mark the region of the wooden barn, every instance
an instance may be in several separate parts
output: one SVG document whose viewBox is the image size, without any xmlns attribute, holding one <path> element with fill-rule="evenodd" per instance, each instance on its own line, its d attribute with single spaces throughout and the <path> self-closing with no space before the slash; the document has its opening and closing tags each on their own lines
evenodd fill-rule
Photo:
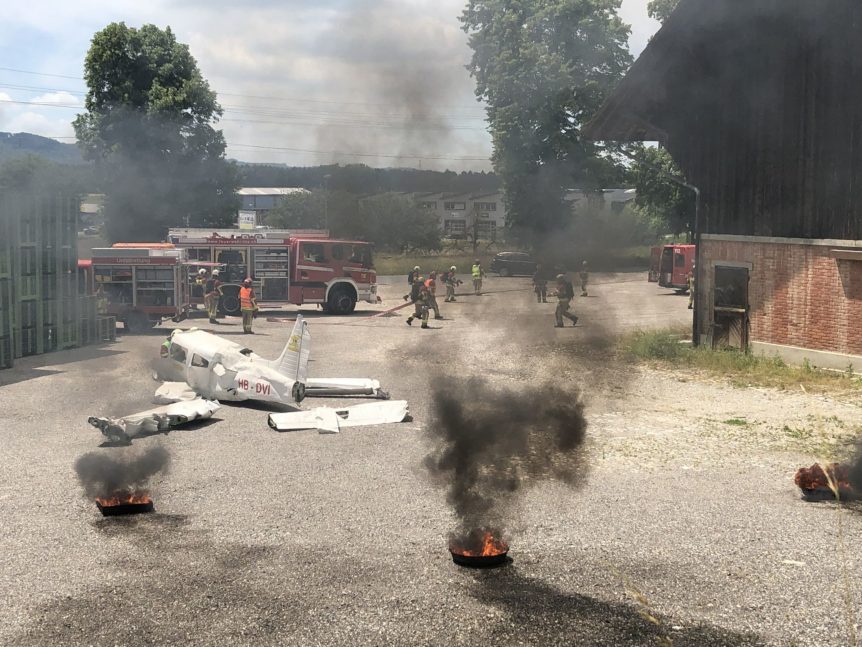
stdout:
<svg viewBox="0 0 862 647">
<path fill-rule="evenodd" d="M 701 191 L 699 265 L 696 315 L 700 343 L 775 351 L 795 360 L 805 356 L 817 365 L 862 368 L 862 208 L 862 102 L 862 1 L 844 0 L 682 0 L 584 133 L 591 139 L 609 141 L 657 141 L 669 150 L 690 183 Z"/>
</svg>

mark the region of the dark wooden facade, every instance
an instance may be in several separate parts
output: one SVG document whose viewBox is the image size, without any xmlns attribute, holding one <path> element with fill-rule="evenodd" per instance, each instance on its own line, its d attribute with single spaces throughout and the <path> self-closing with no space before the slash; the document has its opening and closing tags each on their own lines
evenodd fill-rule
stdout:
<svg viewBox="0 0 862 647">
<path fill-rule="evenodd" d="M 799 238 L 862 239 L 862 201 L 856 198 L 862 187 L 862 0 L 683 0 L 584 133 L 594 141 L 660 141 L 679 163 L 689 182 L 701 188 L 703 199 L 703 233 L 714 233 Z"/>
</svg>

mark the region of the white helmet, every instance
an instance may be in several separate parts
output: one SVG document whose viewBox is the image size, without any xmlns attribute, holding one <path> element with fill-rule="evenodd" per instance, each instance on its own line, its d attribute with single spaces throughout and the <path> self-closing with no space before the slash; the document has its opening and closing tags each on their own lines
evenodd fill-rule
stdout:
<svg viewBox="0 0 862 647">
<path fill-rule="evenodd" d="M 205 272 L 208 271 L 204 268 L 200 268 L 198 272 L 199 275 L 203 275 L 207 273 Z"/>
<path fill-rule="evenodd" d="M 215 269 L 212 271 L 212 275 L 214 276 L 218 276 L 220 273 L 221 272 L 217 269 Z"/>
<path fill-rule="evenodd" d="M 457 267 L 453 265 L 452 267 L 451 265 L 450 271 L 456 271 Z"/>
<path fill-rule="evenodd" d="M 419 267 L 418 265 L 413 268 L 415 272 L 420 270 L 420 265 Z"/>
</svg>

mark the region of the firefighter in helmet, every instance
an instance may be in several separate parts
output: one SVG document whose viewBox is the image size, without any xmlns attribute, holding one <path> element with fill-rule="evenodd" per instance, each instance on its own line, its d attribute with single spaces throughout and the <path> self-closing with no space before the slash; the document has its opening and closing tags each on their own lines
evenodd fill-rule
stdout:
<svg viewBox="0 0 862 647">
<path fill-rule="evenodd" d="M 556 292 L 558 303 L 555 313 L 555 327 L 559 328 L 564 327 L 563 317 L 567 318 L 572 321 L 573 326 L 577 325 L 578 317 L 568 312 L 569 311 L 571 302 L 574 297 L 574 289 L 572 284 L 563 273 L 556 276 L 557 285 Z"/>
<path fill-rule="evenodd" d="M 218 307 L 221 294 L 222 286 L 219 276 L 219 269 L 214 269 L 209 279 L 206 280 L 204 290 L 204 301 L 209 317 L 209 323 L 218 323 L 216 319 L 218 311 Z"/>
<path fill-rule="evenodd" d="M 409 316 L 406 323 L 411 326 L 414 319 L 419 318 L 422 320 L 422 329 L 429 329 L 428 322 L 430 307 L 430 292 L 421 276 L 415 281 L 414 285 L 417 295 L 414 301 L 415 310 L 413 314 Z"/>
<path fill-rule="evenodd" d="M 243 282 L 239 294 L 242 314 L 243 330 L 244 334 L 253 334 L 252 326 L 255 313 L 258 308 L 256 300 L 256 296 L 253 289 L 253 283 L 252 279 L 247 277 Z"/>
<path fill-rule="evenodd" d="M 585 259 L 581 265 L 579 275 L 581 286 L 581 297 L 588 297 L 587 286 L 589 278 L 589 270 L 588 263 Z"/>
<path fill-rule="evenodd" d="M 481 295 L 483 277 L 485 277 L 485 273 L 482 267 L 479 259 L 476 259 L 471 269 L 471 272 L 475 295 Z"/>
<path fill-rule="evenodd" d="M 420 275 L 420 266 L 417 265 L 408 273 L 407 278 L 408 286 L 410 286 L 411 292 L 403 296 L 403 299 L 406 301 L 410 300 L 411 302 L 415 302 L 415 297 L 418 296 L 418 290 L 416 291 L 414 296 L 410 296 L 413 294 L 413 287 L 419 279 L 423 279 Z"/>
<path fill-rule="evenodd" d="M 428 302 L 429 307 L 435 311 L 435 319 L 439 320 L 443 318 L 440 313 L 438 304 L 436 300 L 437 278 L 437 271 L 432 271 L 429 276 L 429 277 L 425 282 L 425 286 L 429 293 Z"/>
<path fill-rule="evenodd" d="M 456 278 L 457 267 L 453 265 L 445 275 L 444 280 L 446 287 L 446 302 L 452 302 L 456 301 L 456 295 L 455 290 L 457 286 L 462 284 L 463 282 Z"/>
</svg>

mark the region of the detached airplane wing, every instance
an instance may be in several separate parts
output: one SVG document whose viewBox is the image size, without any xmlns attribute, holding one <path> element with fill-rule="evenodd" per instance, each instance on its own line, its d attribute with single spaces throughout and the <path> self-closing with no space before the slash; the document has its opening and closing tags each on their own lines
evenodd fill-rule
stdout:
<svg viewBox="0 0 862 647">
<path fill-rule="evenodd" d="M 311 429 L 316 429 L 321 433 L 337 433 L 342 428 L 377 425 L 412 421 L 406 400 L 362 404 L 338 409 L 322 407 L 305 411 L 269 414 L 268 425 L 278 431 L 293 431 Z"/>
<path fill-rule="evenodd" d="M 141 412 L 117 418 L 93 417 L 88 418 L 88 423 L 97 428 L 111 441 L 118 442 L 130 443 L 132 438 L 142 434 L 166 432 L 172 428 L 197 420 L 209 419 L 220 407 L 219 403 L 199 398 L 191 401 L 186 400 Z"/>
</svg>

